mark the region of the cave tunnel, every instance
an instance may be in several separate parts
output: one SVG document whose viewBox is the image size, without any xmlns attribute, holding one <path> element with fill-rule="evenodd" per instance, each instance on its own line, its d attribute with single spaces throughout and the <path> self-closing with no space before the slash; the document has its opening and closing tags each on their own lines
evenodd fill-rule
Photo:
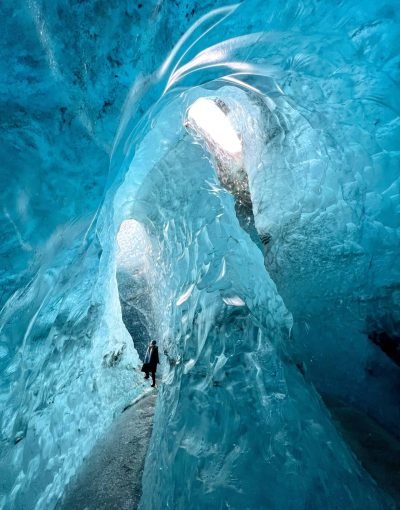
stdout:
<svg viewBox="0 0 400 510">
<path fill-rule="evenodd" d="M 207 2 L 172 0 L 53 0 L 4 0 L 0 6 L 3 40 L 1 49 L 0 324 L 0 508 L 7 510 L 135 509 L 362 510 L 395 509 L 400 505 L 400 13 L 395 0 L 381 2 L 340 0 Z M 95 490 L 92 458 L 111 451 L 105 476 L 112 480 L 115 460 L 121 455 L 128 474 L 131 460 L 140 466 L 123 502 L 117 488 Z M 161 360 L 156 389 L 150 389 L 140 370 L 148 343 L 156 338 Z M 121 429 L 132 450 L 115 445 Z M 80 478 L 87 491 L 78 497 L 71 492 Z"/>
</svg>

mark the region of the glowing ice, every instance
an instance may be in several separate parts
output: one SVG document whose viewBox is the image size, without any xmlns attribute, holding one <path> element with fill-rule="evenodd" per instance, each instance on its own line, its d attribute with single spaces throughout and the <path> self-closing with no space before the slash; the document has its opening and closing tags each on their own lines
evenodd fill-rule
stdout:
<svg viewBox="0 0 400 510">
<path fill-rule="evenodd" d="M 190 285 L 186 292 L 185 292 L 180 296 L 176 302 L 177 307 L 187 301 L 192 293 L 195 286 L 193 283 L 192 285 Z"/>
<path fill-rule="evenodd" d="M 172 363 L 166 367 L 144 479 L 142 508 L 241 508 L 279 510 L 354 508 L 385 509 L 391 505 L 344 444 L 316 391 L 351 402 L 395 433 L 399 424 L 398 368 L 379 339 L 396 340 L 400 321 L 399 212 L 399 22 L 396 2 L 313 2 L 248 0 L 232 5 L 219 5 L 210 13 L 197 3 L 145 1 L 140 9 L 133 1 L 100 8 L 96 2 L 36 2 L 0 2 L 5 36 L 0 50 L 4 119 L 1 138 L 0 349 L 0 508 L 53 508 L 64 487 L 114 416 L 141 389 L 138 357 L 122 321 L 115 274 L 118 257 L 140 266 L 146 275 L 160 345 L 168 349 Z M 206 142 L 207 149 L 234 157 L 210 158 L 185 129 L 181 119 L 187 119 Z M 252 214 L 241 216 L 241 197 L 251 193 Z M 228 113 L 218 106 L 218 97 L 227 107 Z"/>
<path fill-rule="evenodd" d="M 233 306 L 244 306 L 245 304 L 245 302 L 238 296 L 234 296 L 232 297 L 223 297 L 223 300 L 225 304 Z"/>
<path fill-rule="evenodd" d="M 217 104 L 212 99 L 202 98 L 198 98 L 190 107 L 188 111 L 188 117 L 189 123 L 193 123 L 196 128 L 207 138 L 213 143 L 217 144 L 220 148 L 230 153 L 235 154 L 240 153 L 242 146 L 241 142 L 230 121 Z"/>
</svg>

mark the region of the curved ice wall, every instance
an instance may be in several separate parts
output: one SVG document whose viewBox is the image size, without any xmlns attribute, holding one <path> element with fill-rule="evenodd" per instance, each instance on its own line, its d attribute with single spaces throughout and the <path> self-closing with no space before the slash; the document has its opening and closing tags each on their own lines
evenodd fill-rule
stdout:
<svg viewBox="0 0 400 510">
<path fill-rule="evenodd" d="M 385 508 L 390 503 L 362 470 L 331 424 L 329 416 L 310 382 L 322 393 L 354 403 L 396 434 L 399 415 L 399 370 L 395 357 L 399 317 L 398 212 L 399 88 L 399 21 L 395 3 L 355 5 L 349 2 L 245 2 L 239 4 L 199 5 L 175 2 L 113 3 L 3 2 L 1 8 L 6 44 L 2 49 L 3 101 L 1 294 L 1 504 L 6 508 L 52 508 L 71 475 L 124 402 L 140 390 L 134 368 L 139 360 L 121 320 L 115 275 L 115 235 L 122 220 L 132 217 L 142 222 L 154 246 L 153 304 L 161 340 L 177 363 L 166 370 L 149 453 L 157 453 L 158 465 L 149 454 L 144 477 L 143 508 Z M 256 228 L 266 247 L 244 231 L 235 213 L 234 198 L 220 185 L 212 153 L 194 142 L 183 126 L 187 107 L 202 94 L 223 99 L 237 113 L 236 126 L 244 142 L 244 159 Z M 378 347 L 381 338 L 388 338 L 392 349 Z"/>
</svg>

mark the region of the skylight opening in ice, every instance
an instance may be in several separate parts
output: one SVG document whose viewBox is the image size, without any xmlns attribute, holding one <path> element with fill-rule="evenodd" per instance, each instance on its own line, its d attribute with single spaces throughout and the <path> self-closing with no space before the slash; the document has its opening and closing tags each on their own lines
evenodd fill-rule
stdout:
<svg viewBox="0 0 400 510">
<path fill-rule="evenodd" d="M 214 100 L 206 98 L 199 98 L 192 104 L 188 110 L 187 117 L 187 123 L 196 131 L 207 139 L 212 144 L 216 146 L 221 150 L 232 155 L 237 155 L 241 153 L 242 149 L 242 143 L 237 133 L 233 127 L 228 117 L 216 103 Z"/>
</svg>

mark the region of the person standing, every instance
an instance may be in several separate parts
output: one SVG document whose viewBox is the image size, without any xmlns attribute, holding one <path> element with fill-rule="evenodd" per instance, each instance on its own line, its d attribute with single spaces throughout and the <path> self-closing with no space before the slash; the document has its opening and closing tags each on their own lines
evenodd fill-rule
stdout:
<svg viewBox="0 0 400 510">
<path fill-rule="evenodd" d="M 151 373 L 152 379 L 152 383 L 151 387 L 155 387 L 155 376 L 157 368 L 157 364 L 159 364 L 159 356 L 157 342 L 153 339 L 147 349 L 142 370 L 145 374 L 145 379 L 149 379 L 149 373 Z"/>
</svg>

